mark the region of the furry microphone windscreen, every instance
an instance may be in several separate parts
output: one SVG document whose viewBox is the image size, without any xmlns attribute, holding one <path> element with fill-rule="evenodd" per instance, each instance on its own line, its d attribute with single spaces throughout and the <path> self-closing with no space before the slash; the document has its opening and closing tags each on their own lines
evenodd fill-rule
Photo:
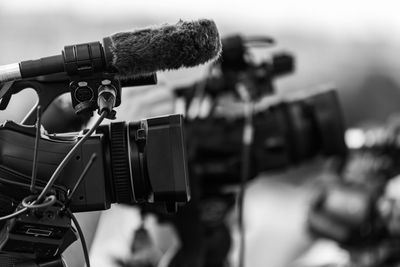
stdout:
<svg viewBox="0 0 400 267">
<path fill-rule="evenodd" d="M 178 69 L 182 67 L 193 67 L 207 62 L 214 59 L 218 58 L 221 52 L 221 42 L 218 30 L 214 21 L 205 19 L 191 22 L 180 21 L 174 25 L 165 25 L 158 27 L 146 28 L 130 32 L 125 32 L 117 33 L 109 37 L 111 42 L 107 48 L 112 54 L 112 64 L 118 71 L 120 78 L 126 78 L 139 76 L 159 71 Z"/>
</svg>

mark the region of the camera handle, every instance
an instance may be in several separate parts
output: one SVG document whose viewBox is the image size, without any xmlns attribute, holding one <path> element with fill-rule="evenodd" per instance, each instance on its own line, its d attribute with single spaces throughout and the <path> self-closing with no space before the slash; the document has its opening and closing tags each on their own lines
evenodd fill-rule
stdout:
<svg viewBox="0 0 400 267">
<path fill-rule="evenodd" d="M 36 110 L 38 105 L 40 105 L 43 113 L 53 101 L 57 97 L 65 93 L 68 93 L 69 91 L 68 83 L 66 83 L 65 79 L 59 79 L 63 77 L 57 75 L 42 76 L 32 79 L 30 79 L 15 81 L 10 85 L 6 83 L 0 91 L 1 100 L 0 105 L 0 110 L 4 110 L 6 109 L 13 94 L 16 94 L 23 90 L 27 88 L 31 88 L 35 90 L 38 96 L 38 101 L 32 109 L 28 113 L 22 121 L 21 124 L 28 125 L 34 125 L 36 121 Z M 4 90 L 6 92 L 1 92 Z"/>
</svg>

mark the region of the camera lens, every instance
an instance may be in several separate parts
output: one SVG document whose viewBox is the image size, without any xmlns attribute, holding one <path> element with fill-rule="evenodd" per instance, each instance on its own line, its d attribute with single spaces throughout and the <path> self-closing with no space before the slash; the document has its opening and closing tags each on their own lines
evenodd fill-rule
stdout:
<svg viewBox="0 0 400 267">
<path fill-rule="evenodd" d="M 183 131 L 183 118 L 180 114 L 162 117 L 154 118 L 131 123 L 119 122 L 112 123 L 108 126 L 101 126 L 100 130 L 102 133 L 107 132 L 109 142 L 108 147 L 109 153 L 110 173 L 108 181 L 112 198 L 112 202 L 129 204 L 136 203 L 161 201 L 166 202 L 186 202 L 188 198 L 187 171 Z"/>
<path fill-rule="evenodd" d="M 251 177 L 255 177 L 260 172 L 283 168 L 301 163 L 318 155 L 329 156 L 344 156 L 347 150 L 344 140 L 344 125 L 336 91 L 328 90 L 276 103 L 259 110 L 253 114 L 254 139 L 251 149 Z M 236 183 L 240 181 L 240 176 L 243 127 L 244 123 L 243 118 L 232 119 L 217 117 L 203 119 L 195 119 L 187 122 L 187 129 L 191 168 L 195 175 L 199 176 L 208 183 L 219 185 L 224 184 Z"/>
<path fill-rule="evenodd" d="M 288 145 L 290 157 L 292 162 L 300 162 L 317 154 L 321 154 L 326 156 L 335 155 L 344 155 L 347 150 L 344 140 L 344 124 L 336 92 L 332 90 L 319 92 L 303 97 L 285 102 L 282 106 L 281 112 L 286 113 L 286 121 L 285 123 L 288 127 L 287 132 L 288 136 L 287 140 L 291 146 Z"/>
<path fill-rule="evenodd" d="M 341 157 L 345 155 L 347 150 L 344 140 L 344 124 L 336 92 L 333 90 L 327 90 L 284 101 L 265 110 L 255 115 L 255 130 L 254 145 L 256 168 L 257 172 L 264 171 L 291 166 L 305 161 L 318 155 L 327 156 L 337 156 Z"/>
</svg>

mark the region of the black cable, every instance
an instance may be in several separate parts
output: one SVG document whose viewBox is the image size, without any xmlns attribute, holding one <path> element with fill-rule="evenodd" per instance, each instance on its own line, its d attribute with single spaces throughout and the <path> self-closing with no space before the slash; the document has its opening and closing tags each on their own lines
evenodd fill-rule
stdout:
<svg viewBox="0 0 400 267">
<path fill-rule="evenodd" d="M 36 130 L 35 143 L 33 163 L 31 181 L 30 186 L 14 181 L 10 181 L 6 179 L 0 178 L 0 181 L 15 185 L 21 186 L 25 186 L 29 187 L 31 192 L 35 194 L 35 184 L 37 172 L 37 165 L 38 149 L 40 137 L 41 114 L 41 107 L 39 104 L 37 107 L 37 115 Z M 51 196 L 49 201 L 42 204 L 36 205 L 34 203 L 29 203 L 25 201 L 33 197 L 29 196 L 23 199 L 22 204 L 25 207 L 13 213 L 5 216 L 0 217 L 0 221 L 7 220 L 19 216 L 29 210 L 27 209 L 38 207 L 45 207 L 54 204 L 56 200 L 55 196 Z"/>
<path fill-rule="evenodd" d="M 71 191 L 68 195 L 64 205 L 64 207 L 68 207 L 76 190 L 79 186 L 83 180 L 83 179 L 86 175 L 88 171 L 94 162 L 97 157 L 97 153 L 93 153 L 90 158 L 83 171 L 77 181 L 75 185 Z"/>
<path fill-rule="evenodd" d="M 34 154 L 33 163 L 31 180 L 30 191 L 35 194 L 35 185 L 37 173 L 37 163 L 38 157 L 39 143 L 40 137 L 41 117 L 41 107 L 39 104 L 37 107 L 37 113 L 36 128 L 35 145 L 34 150 Z"/>
<path fill-rule="evenodd" d="M 35 204 L 35 201 L 32 201 L 37 197 L 34 195 L 30 195 L 32 196 L 25 197 L 22 201 L 21 203 L 23 207 L 30 209 L 34 209 L 43 208 L 53 205 L 55 202 L 56 204 L 57 198 L 53 195 L 51 195 L 46 197 L 44 202 L 40 204 Z"/>
<path fill-rule="evenodd" d="M 107 111 L 102 111 L 101 115 L 100 116 L 96 122 L 90 129 L 73 147 L 58 166 L 49 180 L 45 187 L 40 194 L 37 200 L 39 202 L 40 202 L 50 189 L 53 185 L 56 180 L 59 176 L 61 172 L 66 165 L 73 156 L 76 151 L 81 145 L 81 144 L 85 142 L 101 123 L 108 113 Z"/>
<path fill-rule="evenodd" d="M 62 170 L 68 162 L 74 153 L 81 144 L 86 141 L 86 140 L 97 128 L 106 116 L 108 112 L 103 111 L 93 127 L 79 140 L 69 152 L 63 160 L 58 166 L 51 177 L 46 185 L 37 199 L 28 205 L 33 205 L 36 203 L 40 202 L 50 189 L 58 177 Z M 6 216 L 0 217 L 0 221 L 10 219 L 22 214 L 29 209 L 25 206 L 24 208 Z M 5 179 L 0 179 L 0 180 L 13 184 L 23 185 L 17 182 L 11 182 Z"/>
<path fill-rule="evenodd" d="M 89 255 L 85 239 L 83 232 L 80 226 L 78 221 L 71 211 L 69 210 L 67 210 L 67 212 L 68 216 L 72 219 L 77 230 L 81 241 L 82 247 L 86 265 L 86 267 L 90 267 L 90 262 Z"/>
<path fill-rule="evenodd" d="M 0 170 L 2 171 L 9 172 L 10 177 L 10 179 L 3 178 L 4 177 L 0 177 L 0 182 L 7 183 L 12 185 L 26 187 L 24 188 L 30 189 L 30 182 L 26 182 L 26 183 L 22 182 L 18 182 L 13 180 L 9 180 L 11 179 L 18 179 L 22 178 L 25 180 L 30 180 L 31 177 L 26 176 L 23 174 L 19 173 L 4 166 L 0 166 Z M 67 191 L 63 186 L 57 185 L 53 185 L 53 187 L 65 193 L 67 193 Z M 45 187 L 43 186 L 35 185 L 35 187 L 39 189 L 43 189 Z M 43 185 L 47 183 L 42 180 L 35 179 L 37 180 L 35 181 L 40 181 Z"/>
<path fill-rule="evenodd" d="M 21 203 L 23 207 L 22 209 L 8 215 L 1 217 L 0 216 L 0 221 L 11 219 L 20 215 L 26 212 L 30 209 L 42 208 L 53 205 L 57 200 L 55 196 L 53 195 L 46 197 L 45 202 L 40 204 L 36 204 L 35 205 L 36 201 L 31 202 L 32 200 L 36 198 L 36 196 L 32 195 L 30 195 L 23 199 Z"/>
<path fill-rule="evenodd" d="M 55 196 L 48 196 L 45 203 L 40 203 L 43 198 L 44 198 L 55 182 L 63 169 L 72 157 L 75 152 L 91 135 L 98 127 L 104 119 L 109 113 L 107 110 L 101 112 L 100 116 L 94 125 L 90 129 L 73 147 L 58 166 L 50 178 L 37 199 L 32 202 L 29 202 L 35 198 L 35 196 L 29 196 L 23 199 L 22 204 L 25 207 L 7 216 L 0 217 L 0 221 L 10 219 L 18 216 L 33 208 L 40 208 L 52 205 L 57 201 Z M 35 150 L 31 183 L 29 187 L 33 192 L 36 178 L 37 166 L 37 158 L 38 146 L 40 131 L 40 106 L 38 106 L 38 110 L 37 127 L 35 143 Z M 90 267 L 89 255 L 88 252 L 85 239 L 81 228 L 75 216 L 67 209 L 68 214 L 73 221 L 81 240 L 85 260 L 87 267 Z M 78 180 L 78 184 L 81 182 L 88 169 L 95 159 L 95 155 L 92 156 L 82 175 Z M 16 185 L 20 185 L 24 186 L 24 184 L 4 179 L 0 179 L 6 182 Z M 75 191 L 77 184 L 74 188 Z"/>
<path fill-rule="evenodd" d="M 94 162 L 97 157 L 97 154 L 95 153 L 93 153 L 90 158 L 84 169 L 82 173 L 78 179 L 77 182 L 71 192 L 69 193 L 68 198 L 69 199 L 71 199 L 76 190 L 80 184 L 83 180 L 83 179 Z"/>
<path fill-rule="evenodd" d="M 30 184 L 26 183 L 19 182 L 10 180 L 3 178 L 0 177 L 0 182 L 7 183 L 13 185 L 24 187 L 27 187 L 25 188 L 29 189 L 31 188 Z M 36 186 L 37 188 L 42 189 L 45 187 Z"/>
<path fill-rule="evenodd" d="M 35 204 L 36 201 L 31 202 L 32 200 L 36 198 L 36 196 L 32 195 L 27 197 L 22 200 L 22 204 L 23 208 L 22 209 L 8 215 L 1 217 L 0 216 L 0 221 L 11 219 L 20 215 L 28 211 L 29 209 L 42 208 L 53 205 L 57 200 L 55 196 L 53 195 L 46 197 L 45 202 L 40 204 Z"/>
<path fill-rule="evenodd" d="M 0 221 L 11 219 L 20 215 L 24 213 L 29 209 L 25 207 L 26 208 L 24 208 L 13 213 L 2 217 L 0 217 Z"/>
</svg>

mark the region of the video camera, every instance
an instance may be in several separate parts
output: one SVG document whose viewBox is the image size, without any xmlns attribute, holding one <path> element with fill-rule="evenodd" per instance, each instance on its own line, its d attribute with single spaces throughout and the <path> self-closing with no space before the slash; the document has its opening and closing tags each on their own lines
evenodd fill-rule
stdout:
<svg viewBox="0 0 400 267">
<path fill-rule="evenodd" d="M 99 125 L 104 118 L 115 119 L 114 108 L 121 103 L 121 87 L 156 84 L 156 74 L 121 80 L 111 71 L 91 69 L 104 54 L 94 52 L 102 49 L 98 42 L 65 47 L 63 54 L 65 67 L 63 72 L 16 80 L 2 84 L 0 109 L 6 109 L 12 96 L 26 88 L 33 88 L 39 96 L 38 104 L 25 118 L 22 123 L 7 121 L 0 126 L 0 214 L 1 220 L 0 245 L 0 263 L 2 267 L 64 266 L 61 255 L 67 247 L 77 239 L 76 229 L 72 228 L 71 218 L 80 235 L 80 230 L 72 212 L 94 211 L 108 209 L 112 203 L 166 203 L 168 211 L 175 211 L 178 203 L 188 202 L 190 197 L 187 179 L 187 168 L 182 115 L 172 115 L 147 119 L 135 122 L 114 122 L 108 125 Z M 70 93 L 73 106 L 77 114 L 92 113 L 98 109 L 99 117 L 94 126 L 81 132 L 72 132 L 48 134 L 41 126 L 41 115 L 55 98 L 65 93 Z M 69 64 L 67 59 L 71 59 L 73 63 Z"/>
<path fill-rule="evenodd" d="M 343 248 L 349 252 L 351 264 L 366 267 L 389 266 L 397 266 L 400 261 L 400 226 L 399 222 L 400 204 L 397 190 L 390 188 L 399 181 L 400 170 L 399 166 L 400 154 L 399 145 L 400 123 L 393 123 L 383 126 L 376 126 L 365 129 L 349 129 L 346 133 L 346 142 L 351 150 L 347 161 L 343 168 L 332 181 L 326 183 L 315 198 L 310 209 L 308 217 L 308 228 L 314 237 L 323 238 L 335 241 Z"/>
<path fill-rule="evenodd" d="M 344 141 L 344 126 L 337 94 L 334 90 L 321 90 L 311 93 L 283 98 L 271 94 L 275 92 L 273 85 L 274 79 L 294 71 L 294 57 L 288 52 L 275 53 L 267 60 L 257 63 L 250 55 L 251 50 L 256 47 L 268 48 L 273 44 L 273 40 L 267 37 L 257 37 L 245 38 L 238 35 L 222 38 L 223 51 L 220 59 L 212 68 L 206 78 L 190 86 L 176 88 L 175 92 L 178 100 L 185 104 L 183 109 L 186 116 L 186 129 L 190 170 L 193 176 L 206 184 L 205 190 L 226 185 L 238 184 L 241 180 L 243 159 L 243 137 L 248 118 L 244 111 L 250 104 L 252 139 L 249 150 L 249 177 L 253 178 L 261 172 L 280 169 L 295 165 L 318 155 L 344 157 L 347 150 Z M 243 99 L 243 87 L 246 95 Z"/>
<path fill-rule="evenodd" d="M 175 89 L 175 94 L 179 97 L 183 97 L 187 100 L 189 106 L 196 94 L 201 91 L 215 99 L 225 94 L 238 96 L 235 87 L 236 89 L 238 83 L 246 83 L 247 88 L 252 99 L 256 100 L 268 94 L 274 93 L 273 79 L 292 73 L 294 70 L 294 58 L 292 54 L 283 51 L 272 54 L 269 60 L 264 60 L 260 62 L 255 61 L 256 56 L 249 53 L 256 48 L 267 48 L 274 44 L 274 40 L 268 37 L 245 37 L 238 35 L 232 35 L 221 39 L 223 50 L 220 58 L 217 63 L 213 66 L 211 73 L 204 79 L 190 86 L 184 86 Z"/>
</svg>

